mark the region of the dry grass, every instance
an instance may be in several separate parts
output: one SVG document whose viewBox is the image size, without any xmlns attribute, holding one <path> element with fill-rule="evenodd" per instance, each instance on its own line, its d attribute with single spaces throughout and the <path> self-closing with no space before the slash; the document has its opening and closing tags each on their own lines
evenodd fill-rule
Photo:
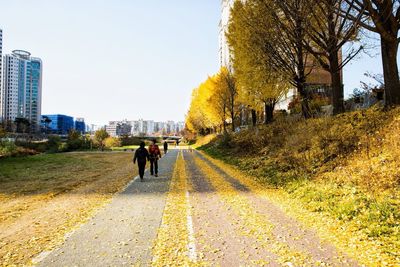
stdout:
<svg viewBox="0 0 400 267">
<path fill-rule="evenodd" d="M 84 222 L 102 205 L 108 201 L 111 197 L 128 183 L 136 173 L 131 162 L 131 155 L 127 153 L 71 153 L 67 154 L 41 155 L 22 158 L 11 158 L 0 160 L 0 264 L 5 266 L 30 264 L 32 259 L 40 253 L 53 248 L 63 242 L 65 234 L 77 227 Z"/>
<path fill-rule="evenodd" d="M 203 136 L 199 136 L 196 141 L 196 143 L 191 146 L 191 147 L 196 149 L 209 143 L 216 138 L 216 134 L 209 134 L 211 135 Z"/>
</svg>

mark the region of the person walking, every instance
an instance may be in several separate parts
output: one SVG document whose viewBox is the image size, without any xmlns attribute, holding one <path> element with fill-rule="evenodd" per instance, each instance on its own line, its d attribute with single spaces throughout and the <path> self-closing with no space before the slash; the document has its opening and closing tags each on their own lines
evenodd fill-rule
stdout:
<svg viewBox="0 0 400 267">
<path fill-rule="evenodd" d="M 156 145 L 156 140 L 154 139 L 149 147 L 150 166 L 150 171 L 151 175 L 155 175 L 155 177 L 158 177 L 158 159 L 161 158 L 161 153 L 159 148 L 157 144 Z"/>
<path fill-rule="evenodd" d="M 145 147 L 145 143 L 141 141 L 140 146 L 137 150 L 136 150 L 134 155 L 133 162 L 135 164 L 137 160 L 138 164 L 139 174 L 141 181 L 143 181 L 145 168 L 146 164 L 147 161 L 150 160 L 150 156 L 148 151 Z"/>
<path fill-rule="evenodd" d="M 164 150 L 164 154 L 166 154 L 168 150 L 168 144 L 165 140 L 163 146 Z"/>
</svg>

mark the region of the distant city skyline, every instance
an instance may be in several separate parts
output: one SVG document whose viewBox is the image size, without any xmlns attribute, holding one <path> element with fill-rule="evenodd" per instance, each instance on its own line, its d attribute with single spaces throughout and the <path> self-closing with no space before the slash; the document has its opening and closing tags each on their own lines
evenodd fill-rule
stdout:
<svg viewBox="0 0 400 267">
<path fill-rule="evenodd" d="M 220 60 L 218 53 L 220 38 L 218 25 L 221 18 L 221 1 L 212 0 L 194 1 L 173 0 L 169 1 L 134 1 L 120 0 L 112 1 L 44 0 L 38 1 L 16 0 L 1 3 L 0 27 L 3 31 L 3 54 L 7 54 L 16 49 L 26 50 L 40 57 L 44 62 L 42 114 L 66 114 L 76 118 L 83 117 L 88 124 L 104 125 L 113 120 L 149 118 L 156 121 L 183 121 L 189 104 L 192 90 L 209 76 L 218 71 Z M 347 66 L 344 71 L 345 94 L 349 95 L 354 88 L 359 88 L 364 72 L 382 73 L 380 51 L 373 49 L 368 52 L 375 57 L 364 55 Z"/>
</svg>

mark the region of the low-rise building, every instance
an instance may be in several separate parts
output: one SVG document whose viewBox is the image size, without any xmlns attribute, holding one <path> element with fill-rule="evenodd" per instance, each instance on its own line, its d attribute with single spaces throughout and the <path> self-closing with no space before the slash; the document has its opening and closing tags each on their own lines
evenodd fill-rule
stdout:
<svg viewBox="0 0 400 267">
<path fill-rule="evenodd" d="M 42 115 L 42 123 L 41 121 L 42 126 L 46 131 L 47 132 L 57 134 L 64 135 L 68 134 L 71 129 L 74 129 L 74 122 L 73 117 L 65 115 L 59 114 L 55 114 L 51 115 Z M 48 120 L 45 119 L 47 118 Z"/>
<path fill-rule="evenodd" d="M 75 130 L 82 134 L 85 134 L 86 130 L 86 126 L 85 122 L 83 118 L 77 118 L 75 121 Z"/>
</svg>

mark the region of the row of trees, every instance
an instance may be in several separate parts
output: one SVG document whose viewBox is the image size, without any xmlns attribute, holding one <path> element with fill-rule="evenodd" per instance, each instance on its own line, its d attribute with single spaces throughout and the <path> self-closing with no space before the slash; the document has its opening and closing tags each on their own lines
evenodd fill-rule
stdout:
<svg viewBox="0 0 400 267">
<path fill-rule="evenodd" d="M 380 35 L 385 87 L 385 106 L 400 105 L 400 84 L 397 63 L 397 57 L 399 40 L 398 35 L 400 27 L 400 1 L 390 0 L 285 0 L 247 0 L 245 1 L 236 1 L 232 9 L 228 32 L 226 33 L 232 56 L 232 69 L 223 68 L 215 75 L 210 77 L 193 92 L 192 103 L 187 116 L 187 127 L 193 130 L 208 129 L 220 126 L 226 129 L 226 123 L 231 122 L 234 130 L 236 118 L 243 108 L 250 108 L 254 121 L 255 110 L 264 109 L 264 122 L 268 123 L 273 120 L 273 113 L 276 103 L 287 93 L 289 88 L 295 88 L 300 99 L 302 116 L 308 118 L 312 116 L 310 105 L 312 97 L 307 87 L 308 78 L 315 73 L 316 68 L 324 70 L 329 74 L 333 114 L 344 112 L 344 91 L 341 74 L 343 67 L 361 52 L 365 47 L 366 38 L 362 38 L 366 32 L 371 31 Z"/>
</svg>

